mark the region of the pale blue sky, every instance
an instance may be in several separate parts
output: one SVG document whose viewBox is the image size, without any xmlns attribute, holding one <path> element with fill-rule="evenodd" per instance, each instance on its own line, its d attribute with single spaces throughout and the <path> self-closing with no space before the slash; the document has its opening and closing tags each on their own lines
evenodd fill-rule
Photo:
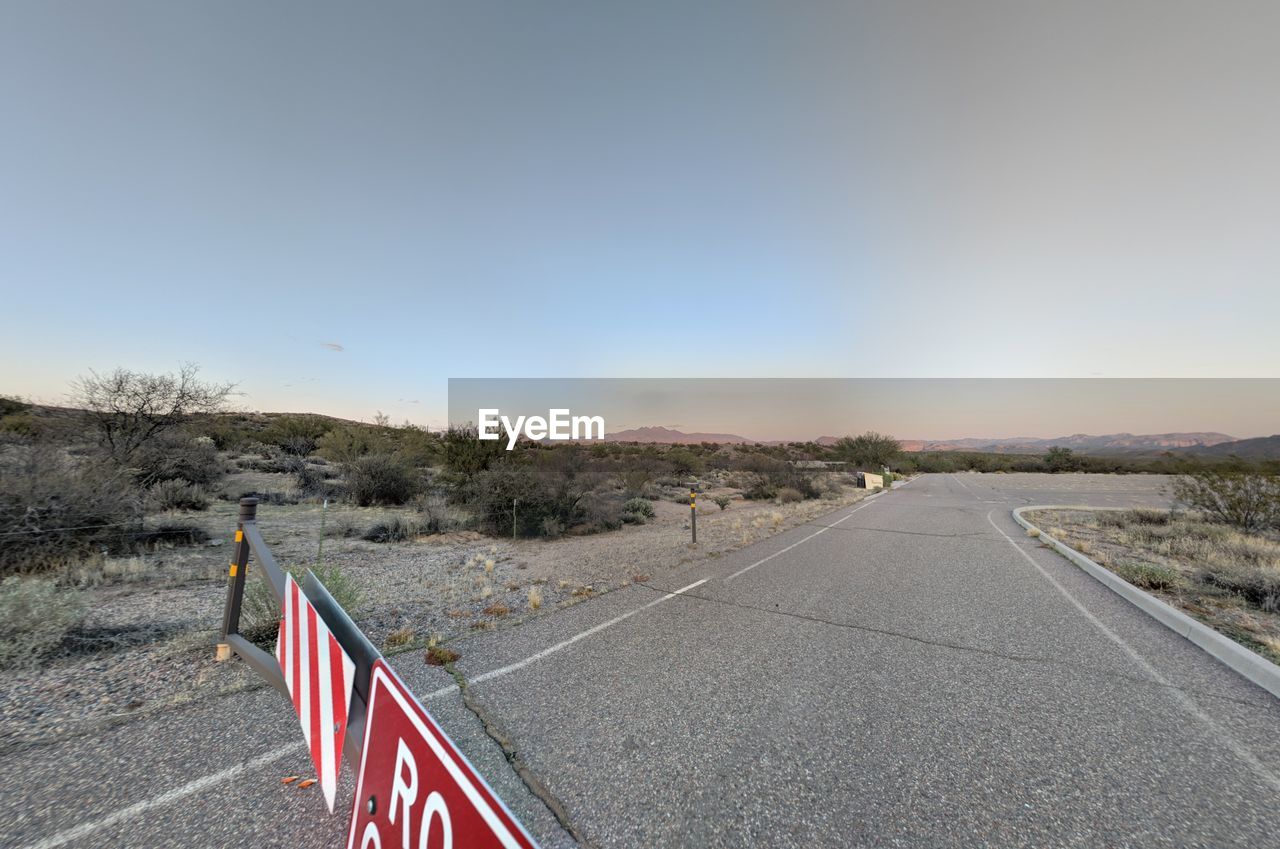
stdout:
<svg viewBox="0 0 1280 849">
<path fill-rule="evenodd" d="M 1275 376 L 1280 358 L 1280 113 L 1279 4 L 1272 2 L 513 3 L 0 2 L 0 285 L 4 285 L 0 391 L 57 401 L 69 380 L 90 367 L 165 370 L 195 360 L 210 378 L 240 381 L 244 407 L 443 422 L 447 376 Z"/>
</svg>

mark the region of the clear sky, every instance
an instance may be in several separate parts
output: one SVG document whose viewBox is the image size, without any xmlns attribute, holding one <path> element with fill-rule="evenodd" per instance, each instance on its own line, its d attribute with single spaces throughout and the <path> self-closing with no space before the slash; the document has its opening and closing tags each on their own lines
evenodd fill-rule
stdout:
<svg viewBox="0 0 1280 849">
<path fill-rule="evenodd" d="M 0 390 L 57 402 L 70 379 L 89 368 L 169 369 L 194 360 L 209 378 L 240 381 L 243 407 L 442 423 L 448 376 L 1278 376 L 1280 298 L 1280 2 L 745 2 L 240 2 L 0 0 L 0 287 Z M 932 436 L 966 436 L 941 421 Z"/>
</svg>

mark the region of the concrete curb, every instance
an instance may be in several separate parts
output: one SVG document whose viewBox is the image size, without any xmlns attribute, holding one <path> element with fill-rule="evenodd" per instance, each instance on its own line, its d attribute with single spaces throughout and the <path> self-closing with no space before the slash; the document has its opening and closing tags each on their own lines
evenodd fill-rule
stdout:
<svg viewBox="0 0 1280 849">
<path fill-rule="evenodd" d="M 1187 639 L 1230 668 L 1274 695 L 1280 698 L 1280 667 L 1175 608 L 1134 586 L 1091 559 L 1053 538 L 1022 516 L 1023 511 L 1046 510 L 1095 510 L 1107 508 L 1060 505 L 1029 505 L 1012 510 L 1014 520 L 1025 529 L 1037 531 L 1040 539 L 1088 574 L 1174 632 Z"/>
</svg>

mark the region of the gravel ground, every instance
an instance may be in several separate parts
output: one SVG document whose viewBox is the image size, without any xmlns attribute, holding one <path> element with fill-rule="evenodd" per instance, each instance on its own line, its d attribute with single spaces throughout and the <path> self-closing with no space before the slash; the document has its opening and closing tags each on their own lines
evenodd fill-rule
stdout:
<svg viewBox="0 0 1280 849">
<path fill-rule="evenodd" d="M 425 536 L 406 543 L 378 544 L 356 539 L 325 539 L 324 561 L 341 567 L 365 597 L 356 619 L 371 639 L 391 652 L 421 649 L 431 637 L 443 641 L 472 631 L 511 627 L 532 616 L 639 581 L 660 578 L 685 564 L 739 548 L 866 497 L 866 492 L 850 488 L 833 497 L 787 505 L 736 500 L 723 512 L 706 496 L 699 509 L 698 546 L 689 545 L 689 507 L 667 501 L 652 502 L 657 515 L 645 525 L 629 525 L 610 533 L 545 540 L 498 540 L 470 532 Z M 85 573 L 88 616 L 60 658 L 40 668 L 0 672 L 0 750 L 34 741 L 81 733 L 110 722 L 239 689 L 263 685 L 239 662 L 233 671 L 212 666 L 212 648 L 225 597 L 224 577 L 236 505 L 221 501 L 206 512 L 171 517 L 203 526 L 214 537 L 213 544 L 163 550 L 140 557 L 108 561 Z M 276 558 L 283 564 L 315 562 L 321 507 L 305 504 L 259 507 L 259 522 Z M 365 527 L 399 511 L 342 507 L 327 511 L 327 525 Z"/>
</svg>

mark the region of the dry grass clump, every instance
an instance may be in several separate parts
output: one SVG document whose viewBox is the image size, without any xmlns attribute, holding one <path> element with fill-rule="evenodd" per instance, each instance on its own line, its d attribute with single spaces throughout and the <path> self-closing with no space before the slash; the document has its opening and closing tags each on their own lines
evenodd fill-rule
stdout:
<svg viewBox="0 0 1280 849">
<path fill-rule="evenodd" d="M 363 539 L 367 541 L 381 543 L 403 542 L 411 540 L 418 535 L 419 529 L 416 523 L 399 516 L 394 516 L 386 521 L 376 524 L 364 533 Z"/>
<path fill-rule="evenodd" d="M 460 658 L 460 654 L 450 649 L 437 645 L 430 645 L 426 651 L 424 659 L 427 665 L 436 666 L 443 666 L 455 662 Z"/>
<path fill-rule="evenodd" d="M 81 595 L 75 590 L 58 586 L 54 580 L 32 577 L 24 578 L 16 577 L 5 578 L 0 585 L 0 668 L 37 666 L 62 643 L 67 634 L 83 621 L 85 610 Z"/>
<path fill-rule="evenodd" d="M 411 626 L 406 625 L 389 633 L 384 641 L 384 649 L 391 650 L 405 646 L 413 642 L 416 636 L 416 630 Z"/>
<path fill-rule="evenodd" d="M 1280 537 L 1274 532 L 1246 532 L 1219 521 L 1209 521 L 1202 515 L 1147 509 L 1117 511 L 1052 511 L 1039 517 L 1039 523 L 1050 526 L 1048 533 L 1090 556 L 1133 585 L 1160 594 L 1200 620 L 1253 649 L 1280 660 L 1280 653 L 1267 647 L 1280 644 Z"/>
<path fill-rule="evenodd" d="M 778 503 L 785 504 L 797 503 L 804 500 L 804 496 L 799 490 L 788 487 L 778 489 L 777 498 Z"/>
<path fill-rule="evenodd" d="M 1185 581 L 1181 573 L 1175 569 L 1160 566 L 1155 564 L 1138 561 L 1122 560 L 1111 565 L 1111 570 L 1130 583 L 1143 589 L 1172 590 L 1184 585 Z"/>
<path fill-rule="evenodd" d="M 531 611 L 535 611 L 539 610 L 543 603 L 543 596 L 539 587 L 531 586 L 528 590 L 527 596 L 528 602 L 528 606 Z"/>
</svg>

